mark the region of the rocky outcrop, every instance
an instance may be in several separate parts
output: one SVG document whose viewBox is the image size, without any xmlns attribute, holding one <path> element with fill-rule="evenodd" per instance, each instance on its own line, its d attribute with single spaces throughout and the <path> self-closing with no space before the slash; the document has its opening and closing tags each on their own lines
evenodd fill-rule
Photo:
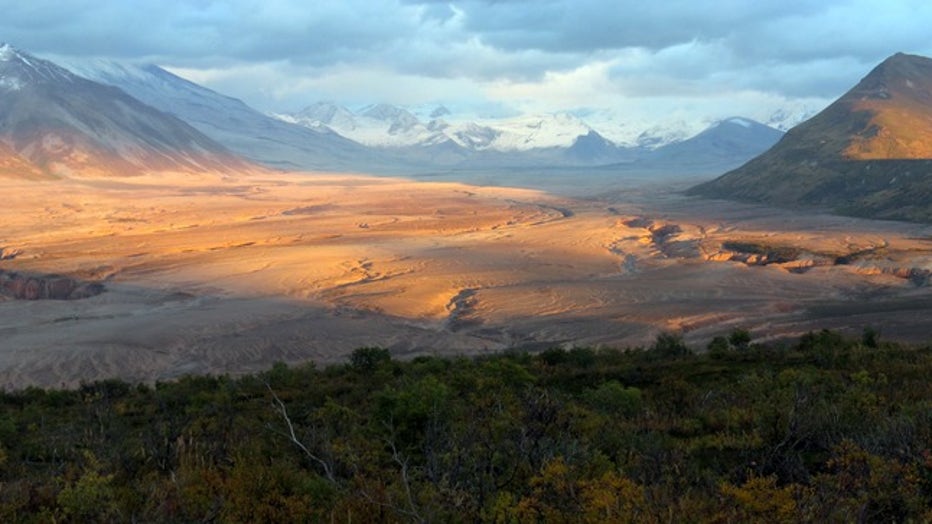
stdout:
<svg viewBox="0 0 932 524">
<path fill-rule="evenodd" d="M 761 249 L 749 249 L 741 247 L 737 247 L 732 243 L 725 242 L 719 251 L 706 255 L 706 260 L 721 262 L 739 262 L 749 266 L 776 266 L 793 273 L 804 273 L 815 267 L 839 265 L 831 257 L 792 248 L 775 250 Z"/>
<path fill-rule="evenodd" d="M 0 298 L 27 300 L 74 300 L 87 298 L 98 295 L 104 291 L 104 285 L 94 282 L 81 282 L 67 277 L 56 275 L 30 275 L 0 271 Z"/>
<path fill-rule="evenodd" d="M 852 267 L 856 273 L 869 276 L 883 275 L 892 276 L 900 279 L 907 280 L 917 287 L 921 287 L 928 286 L 932 280 L 932 273 L 929 269 L 913 267 L 888 266 L 867 265 L 859 264 Z"/>
<path fill-rule="evenodd" d="M 928 286 L 932 277 L 932 270 L 922 267 L 903 266 L 880 255 L 885 246 L 864 249 L 840 256 L 824 253 L 816 253 L 792 246 L 774 246 L 742 241 L 727 241 L 722 243 L 719 250 L 705 256 L 706 260 L 723 262 L 727 261 L 744 263 L 749 266 L 776 266 L 793 273 L 804 273 L 815 267 L 826 266 L 846 266 L 858 274 L 869 276 L 887 275 L 908 281 L 918 287 Z"/>
<path fill-rule="evenodd" d="M 646 221 L 636 219 L 628 223 L 643 223 L 650 234 L 650 243 L 666 257 L 689 259 L 700 256 L 699 246 L 700 238 L 694 234 L 685 233 L 681 225 L 669 223 L 661 225 L 652 221 Z"/>
</svg>

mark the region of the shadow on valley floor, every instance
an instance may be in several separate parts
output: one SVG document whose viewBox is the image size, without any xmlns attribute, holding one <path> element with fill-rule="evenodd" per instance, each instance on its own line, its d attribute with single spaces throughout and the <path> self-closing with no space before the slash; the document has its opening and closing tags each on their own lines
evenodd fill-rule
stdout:
<svg viewBox="0 0 932 524">
<path fill-rule="evenodd" d="M 60 386 L 113 376 L 149 382 L 192 373 L 243 373 L 263 369 L 274 361 L 336 363 L 360 346 L 382 346 L 398 356 L 479 354 L 511 348 L 544 349 L 554 346 L 646 346 L 661 332 L 679 332 L 694 348 L 736 328 L 749 330 L 757 340 L 773 340 L 827 327 L 855 334 L 870 326 L 892 340 L 928 340 L 932 298 L 932 230 L 929 226 L 862 220 L 684 197 L 667 183 L 624 184 L 596 197 L 571 198 L 529 190 L 342 175 L 273 175 L 195 179 L 150 177 L 120 181 L 67 181 L 30 187 L 0 210 L 5 227 L 0 264 L 3 271 L 38 274 L 58 273 L 81 281 L 104 281 L 107 292 L 76 301 L 0 300 L 0 385 L 7 387 L 32 384 Z"/>
</svg>

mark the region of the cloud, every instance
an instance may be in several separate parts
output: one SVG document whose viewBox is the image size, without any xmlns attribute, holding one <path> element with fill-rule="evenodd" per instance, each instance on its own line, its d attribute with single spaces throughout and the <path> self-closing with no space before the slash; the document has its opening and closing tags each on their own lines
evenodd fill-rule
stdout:
<svg viewBox="0 0 932 524">
<path fill-rule="evenodd" d="M 89 56 L 152 62 L 169 66 L 192 79 L 266 109 L 313 103 L 315 96 L 392 102 L 454 99 L 481 104 L 505 103 L 527 108 L 550 104 L 554 110 L 600 103 L 627 106 L 640 100 L 682 99 L 709 100 L 755 92 L 766 100 L 831 99 L 850 87 L 876 63 L 897 51 L 931 54 L 926 21 L 932 20 L 932 5 L 924 0 L 901 0 L 882 3 L 864 0 L 721 0 L 713 3 L 678 0 L 647 2 L 640 0 L 347 0 L 309 3 L 296 0 L 56 0 L 32 0 L 1 5 L 0 38 L 38 54 Z"/>
</svg>

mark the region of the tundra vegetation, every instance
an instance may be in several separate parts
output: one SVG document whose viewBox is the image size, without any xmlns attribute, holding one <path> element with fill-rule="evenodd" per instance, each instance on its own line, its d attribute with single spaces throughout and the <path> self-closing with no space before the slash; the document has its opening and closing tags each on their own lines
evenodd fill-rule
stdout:
<svg viewBox="0 0 932 524">
<path fill-rule="evenodd" d="M 808 333 L 795 343 L 756 345 L 747 331 L 736 330 L 697 355 L 677 335 L 663 334 L 652 347 L 626 351 L 581 348 L 530 353 L 515 351 L 474 358 L 421 358 L 398 362 L 384 348 L 359 348 L 345 364 L 319 369 L 311 364 L 290 367 L 280 363 L 264 373 L 244 376 L 193 376 L 147 385 L 108 380 L 69 390 L 31 388 L 0 393 L 0 522 L 180 521 L 259 522 L 678 522 L 932 522 L 932 347 L 889 344 L 869 329 L 856 341 L 828 331 Z"/>
</svg>

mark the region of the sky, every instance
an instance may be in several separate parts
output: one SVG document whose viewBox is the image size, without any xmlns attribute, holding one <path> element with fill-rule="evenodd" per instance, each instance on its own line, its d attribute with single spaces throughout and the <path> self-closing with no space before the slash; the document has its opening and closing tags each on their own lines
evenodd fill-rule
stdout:
<svg viewBox="0 0 932 524">
<path fill-rule="evenodd" d="M 374 103 L 409 105 L 443 104 L 455 111 L 484 117 L 560 112 L 637 121 L 707 120 L 739 115 L 765 121 L 779 111 L 817 111 L 846 91 L 883 59 L 898 51 L 932 56 L 932 3 L 927 0 L 845 1 L 823 0 L 615 0 L 354 0 L 332 1 L 280 0 L 0 0 L 0 40 L 42 57 L 101 58 L 158 64 L 184 77 L 266 111 L 293 112 L 322 99 L 353 107 Z"/>
</svg>

